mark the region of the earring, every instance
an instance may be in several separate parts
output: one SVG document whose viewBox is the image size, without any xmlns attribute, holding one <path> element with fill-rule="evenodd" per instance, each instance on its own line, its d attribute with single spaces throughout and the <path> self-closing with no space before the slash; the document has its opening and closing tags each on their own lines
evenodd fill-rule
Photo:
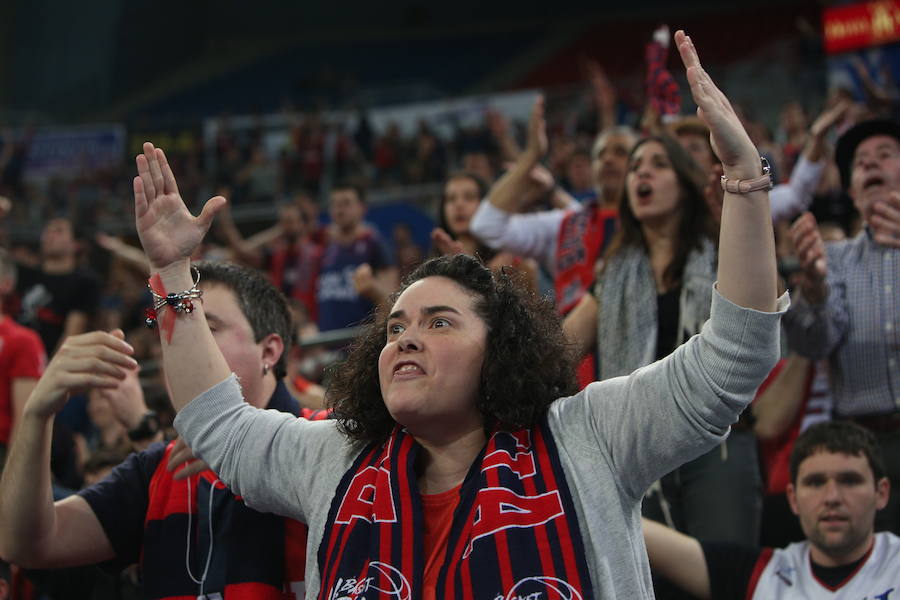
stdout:
<svg viewBox="0 0 900 600">
<path fill-rule="evenodd" d="M 264 363 L 262 372 L 264 376 L 267 375 L 270 369 L 269 365 L 266 363 Z"/>
</svg>

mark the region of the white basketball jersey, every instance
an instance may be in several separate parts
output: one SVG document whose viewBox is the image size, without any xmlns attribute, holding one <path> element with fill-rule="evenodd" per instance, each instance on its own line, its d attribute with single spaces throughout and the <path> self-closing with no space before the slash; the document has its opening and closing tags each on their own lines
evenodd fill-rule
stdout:
<svg viewBox="0 0 900 600">
<path fill-rule="evenodd" d="M 900 538 L 890 533 L 883 532 L 876 534 L 873 549 L 866 560 L 837 588 L 831 589 L 814 576 L 809 555 L 809 543 L 804 541 L 773 552 L 755 582 L 751 580 L 748 596 L 756 600 L 802 599 L 807 600 L 833 599 L 860 600 L 900 600 Z M 755 572 L 760 573 L 759 566 Z"/>
</svg>

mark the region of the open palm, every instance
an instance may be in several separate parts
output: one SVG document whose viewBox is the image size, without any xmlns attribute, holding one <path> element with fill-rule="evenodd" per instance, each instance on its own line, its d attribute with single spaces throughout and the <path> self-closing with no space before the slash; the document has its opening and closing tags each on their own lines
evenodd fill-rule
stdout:
<svg viewBox="0 0 900 600">
<path fill-rule="evenodd" d="M 173 174 L 162 149 L 156 148 L 149 142 L 143 144 L 144 152 L 136 157 L 138 174 L 133 181 L 134 190 L 136 227 L 141 243 L 153 270 L 158 270 L 183 260 L 188 260 L 207 232 L 215 215 L 225 204 L 226 199 L 219 195 L 207 201 L 198 217 L 192 215 L 182 200 Z"/>
<path fill-rule="evenodd" d="M 693 98 L 698 107 L 698 115 L 709 128 L 712 147 L 728 172 L 732 168 L 748 170 L 747 178 L 760 175 L 759 155 L 728 99 L 716 85 L 701 65 L 697 52 L 690 38 L 680 30 L 675 33 L 674 39 L 683 62 Z"/>
</svg>

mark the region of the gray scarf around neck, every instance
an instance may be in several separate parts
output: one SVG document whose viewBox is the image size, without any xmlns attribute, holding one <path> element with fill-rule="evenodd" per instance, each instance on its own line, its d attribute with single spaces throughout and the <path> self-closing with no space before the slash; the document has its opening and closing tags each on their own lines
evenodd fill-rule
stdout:
<svg viewBox="0 0 900 600">
<path fill-rule="evenodd" d="M 647 252 L 642 248 L 628 247 L 616 254 L 605 267 L 596 284 L 595 293 L 598 303 L 598 325 L 597 352 L 600 380 L 627 374 L 655 361 L 658 328 L 657 291 Z M 699 332 L 709 315 L 716 270 L 716 250 L 711 240 L 704 239 L 699 250 L 690 250 L 682 278 L 680 297 L 676 346 L 682 344 L 686 338 Z"/>
</svg>

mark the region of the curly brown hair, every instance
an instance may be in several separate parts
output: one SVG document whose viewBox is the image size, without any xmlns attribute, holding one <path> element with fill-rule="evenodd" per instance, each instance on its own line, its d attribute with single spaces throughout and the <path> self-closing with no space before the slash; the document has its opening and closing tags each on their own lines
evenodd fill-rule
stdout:
<svg viewBox="0 0 900 600">
<path fill-rule="evenodd" d="M 428 277 L 444 277 L 450 279 L 476 297 L 475 310 L 485 323 L 488 331 L 477 404 L 487 431 L 496 428 L 515 429 L 534 426 L 554 400 L 577 392 L 574 354 L 562 331 L 560 319 L 550 301 L 529 291 L 516 277 L 505 270 L 493 272 L 472 256 L 459 254 L 431 259 L 412 272 L 391 299 L 391 305 L 412 283 Z M 346 360 L 332 368 L 326 398 L 341 431 L 353 440 L 379 442 L 387 438 L 396 423 L 388 412 L 381 395 L 377 360 L 387 340 L 386 309 L 355 341 Z"/>
</svg>

